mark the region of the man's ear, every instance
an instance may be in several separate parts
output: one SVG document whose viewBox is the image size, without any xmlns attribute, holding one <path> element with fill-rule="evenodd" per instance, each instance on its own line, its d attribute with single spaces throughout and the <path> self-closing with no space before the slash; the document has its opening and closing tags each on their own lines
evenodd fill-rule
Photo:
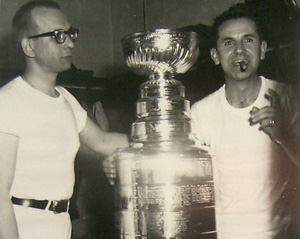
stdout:
<svg viewBox="0 0 300 239">
<path fill-rule="evenodd" d="M 210 51 L 210 54 L 212 59 L 216 65 L 219 65 L 220 63 L 220 61 L 217 49 L 216 48 L 212 48 Z"/>
<path fill-rule="evenodd" d="M 34 50 L 32 42 L 32 40 L 27 38 L 23 38 L 21 41 L 21 46 L 24 53 L 27 57 L 31 57 L 31 58 L 35 56 Z"/>
<path fill-rule="evenodd" d="M 262 41 L 261 43 L 261 47 L 260 58 L 261 60 L 265 59 L 265 55 L 267 50 L 267 42 L 266 41 Z"/>
</svg>

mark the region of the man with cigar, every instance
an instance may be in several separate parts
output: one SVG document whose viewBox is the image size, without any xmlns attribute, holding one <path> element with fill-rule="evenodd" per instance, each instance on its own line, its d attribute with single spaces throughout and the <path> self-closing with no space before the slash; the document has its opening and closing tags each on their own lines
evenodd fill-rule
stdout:
<svg viewBox="0 0 300 239">
<path fill-rule="evenodd" d="M 193 130 L 200 144 L 208 146 L 213 156 L 214 154 L 213 164 L 215 188 L 216 218 L 218 239 L 279 239 L 288 238 L 288 231 L 292 222 L 291 215 L 292 196 L 294 188 L 291 184 L 293 182 L 292 161 L 299 165 L 295 151 L 291 148 L 288 138 L 288 121 L 282 114 L 284 102 L 281 98 L 288 86 L 265 78 L 257 73 L 260 61 L 264 59 L 267 49 L 267 43 L 263 38 L 259 24 L 244 4 L 237 4 L 215 19 L 212 31 L 215 45 L 211 50 L 211 57 L 215 64 L 221 66 L 224 73 L 225 83 L 220 89 L 203 99 L 195 103 L 192 107 Z"/>
<path fill-rule="evenodd" d="M 26 64 L 24 73 L 11 81 L 0 90 L 0 239 L 69 239 L 71 234 L 71 224 L 68 212 L 69 200 L 73 192 L 74 180 L 74 159 L 78 150 L 80 143 L 105 156 L 112 154 L 116 149 L 126 147 L 128 143 L 127 136 L 121 134 L 104 132 L 88 117 L 86 112 L 72 95 L 62 87 L 55 86 L 58 73 L 67 70 L 71 67 L 72 53 L 79 31 L 74 29 L 60 9 L 55 1 L 33 1 L 25 4 L 17 12 L 13 21 L 13 27 L 16 39 L 23 52 Z"/>
</svg>

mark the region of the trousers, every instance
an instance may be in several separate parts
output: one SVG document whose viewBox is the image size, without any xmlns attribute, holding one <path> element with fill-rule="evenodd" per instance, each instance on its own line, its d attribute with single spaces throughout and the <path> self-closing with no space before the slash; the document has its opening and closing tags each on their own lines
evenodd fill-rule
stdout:
<svg viewBox="0 0 300 239">
<path fill-rule="evenodd" d="M 14 207 L 18 229 L 20 239 L 71 239 L 71 221 L 69 213 L 60 213 L 56 214 L 51 211 L 22 206 L 17 205 L 13 205 Z"/>
</svg>

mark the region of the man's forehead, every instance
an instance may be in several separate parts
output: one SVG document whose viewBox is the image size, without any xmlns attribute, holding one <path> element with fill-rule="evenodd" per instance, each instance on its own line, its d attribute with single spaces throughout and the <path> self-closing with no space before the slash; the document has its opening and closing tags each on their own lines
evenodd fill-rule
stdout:
<svg viewBox="0 0 300 239">
<path fill-rule="evenodd" d="M 52 31 L 58 29 L 62 29 L 67 30 L 70 28 L 70 24 L 67 19 L 65 15 L 58 9 L 44 7 L 41 7 L 34 9 L 31 14 L 33 20 L 38 28 L 38 30 L 47 32 L 48 31 Z"/>
<path fill-rule="evenodd" d="M 248 18 L 239 18 L 237 19 L 232 19 L 225 22 L 220 25 L 218 33 L 219 33 L 219 37 L 226 35 L 228 36 L 238 34 L 252 35 L 256 35 L 257 34 L 257 30 L 256 25 L 254 21 Z"/>
</svg>

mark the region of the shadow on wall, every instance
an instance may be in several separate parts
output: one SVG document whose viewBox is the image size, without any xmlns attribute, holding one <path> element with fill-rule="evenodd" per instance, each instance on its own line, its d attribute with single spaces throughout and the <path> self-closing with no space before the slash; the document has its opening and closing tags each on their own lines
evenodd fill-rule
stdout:
<svg viewBox="0 0 300 239">
<path fill-rule="evenodd" d="M 0 40 L 0 69 L 4 69 L 5 70 L 1 70 L 1 77 L 2 75 L 5 79 L 7 73 L 7 78 L 13 77 L 20 72 L 23 71 L 25 64 L 23 54 L 21 47 L 17 46 L 17 45 L 12 35 L 13 34 L 5 34 Z M 6 62 L 10 62 L 9 66 Z"/>
</svg>

